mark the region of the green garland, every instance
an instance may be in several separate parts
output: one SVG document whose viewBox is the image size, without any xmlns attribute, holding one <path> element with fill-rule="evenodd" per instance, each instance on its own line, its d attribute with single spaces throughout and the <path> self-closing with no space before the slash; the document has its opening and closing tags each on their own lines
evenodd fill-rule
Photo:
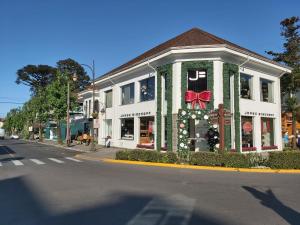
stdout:
<svg viewBox="0 0 300 225">
<path fill-rule="evenodd" d="M 173 86 L 172 83 L 172 64 L 165 64 L 167 65 L 159 66 L 157 69 L 157 111 L 156 115 L 157 133 L 156 149 L 159 151 L 161 150 L 162 141 L 161 138 L 161 119 L 162 115 L 161 114 L 162 110 L 161 106 L 162 100 L 162 92 L 161 94 L 162 89 L 161 76 L 166 75 L 165 77 L 167 82 L 167 105 L 167 116 L 168 120 L 167 121 L 167 148 L 168 152 L 173 150 L 172 135 L 172 89 Z"/>
<path fill-rule="evenodd" d="M 207 120 L 209 128 L 214 128 L 209 117 L 209 114 L 210 110 L 206 109 L 199 110 L 195 109 L 180 109 L 178 113 L 178 150 L 181 156 L 182 155 L 187 155 L 189 151 L 188 141 L 189 135 L 189 119 L 191 118 L 197 120 Z"/>
<path fill-rule="evenodd" d="M 240 99 L 240 78 L 239 69 L 238 65 L 231 64 L 232 74 L 233 72 L 234 78 L 234 112 L 235 130 L 235 148 L 237 152 L 241 152 L 241 147 L 240 143 L 241 137 L 240 138 L 241 126 L 240 107 L 239 101 Z"/>
<path fill-rule="evenodd" d="M 223 65 L 223 101 L 224 109 L 229 110 L 229 112 L 231 108 L 230 105 L 230 77 L 233 73 L 234 75 L 234 66 L 233 64 L 225 63 Z M 225 149 L 227 150 L 231 150 L 231 125 L 229 124 L 227 125 L 225 125 L 224 129 L 225 135 L 224 133 Z"/>
<path fill-rule="evenodd" d="M 209 112 L 213 107 L 214 100 L 213 89 L 214 82 L 213 81 L 213 61 L 191 61 L 189 62 L 183 62 L 181 68 L 181 97 L 182 95 L 181 104 L 181 108 L 178 113 L 178 151 L 180 155 L 187 156 L 189 153 L 188 139 L 189 135 L 189 124 L 188 122 L 190 118 L 194 119 L 203 120 L 201 119 L 207 120 L 210 128 L 213 127 L 209 118 Z M 185 102 L 184 95 L 187 90 L 187 74 L 189 69 L 201 69 L 206 70 L 207 74 L 207 90 L 211 91 L 212 95 L 212 99 L 207 105 L 207 109 L 187 109 L 187 105 Z"/>
</svg>

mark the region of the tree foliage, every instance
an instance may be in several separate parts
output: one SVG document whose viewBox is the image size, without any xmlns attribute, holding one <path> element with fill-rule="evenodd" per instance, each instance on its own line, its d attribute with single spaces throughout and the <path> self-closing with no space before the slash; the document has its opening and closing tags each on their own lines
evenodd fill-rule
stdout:
<svg viewBox="0 0 300 225">
<path fill-rule="evenodd" d="M 54 78 L 57 69 L 47 65 L 27 65 L 17 71 L 17 76 L 16 83 L 19 84 L 23 84 L 30 87 L 30 89 L 34 94 L 36 93 L 38 89 L 45 88 Z"/>
<path fill-rule="evenodd" d="M 298 101 L 295 94 L 299 91 L 300 85 L 300 39 L 299 32 L 300 26 L 299 21 L 299 17 L 292 16 L 294 17 L 284 19 L 280 24 L 281 26 L 281 35 L 284 39 L 283 50 L 284 51 L 280 53 L 271 51 L 266 52 L 271 55 L 272 55 L 274 60 L 282 63 L 292 68 L 292 72 L 289 74 L 285 74 L 281 79 L 281 90 L 282 96 L 285 101 L 283 103 L 286 110 L 292 113 L 292 117 L 293 121 L 292 128 L 294 138 L 293 139 L 293 147 L 296 148 L 296 125 L 297 109 Z"/>
<path fill-rule="evenodd" d="M 87 86 L 90 84 L 90 79 L 83 67 L 78 63 L 74 60 L 69 58 L 67 59 L 58 61 L 57 64 L 57 70 L 61 73 L 63 73 L 69 76 L 69 79 L 72 80 L 72 77 L 75 73 L 77 77 L 77 81 L 75 83 L 75 91 L 81 91 Z"/>
</svg>

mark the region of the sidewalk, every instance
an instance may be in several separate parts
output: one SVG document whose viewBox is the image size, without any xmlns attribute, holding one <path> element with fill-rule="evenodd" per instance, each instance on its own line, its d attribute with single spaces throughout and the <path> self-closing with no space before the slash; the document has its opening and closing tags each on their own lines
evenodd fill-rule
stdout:
<svg viewBox="0 0 300 225">
<path fill-rule="evenodd" d="M 55 141 L 47 140 L 42 141 L 44 142 L 40 142 L 36 140 L 24 140 L 31 142 L 45 145 L 54 146 L 60 148 L 62 148 L 68 150 L 80 152 L 82 152 L 76 156 L 84 158 L 83 157 L 91 159 L 91 158 L 100 159 L 105 159 L 103 158 L 110 159 L 114 159 L 117 151 L 122 150 L 121 148 L 117 148 L 113 147 L 108 148 L 104 146 L 96 144 L 95 147 L 95 151 L 90 151 L 90 145 L 87 146 L 83 144 L 79 145 L 77 145 L 73 143 L 69 146 L 64 145 L 66 144 L 60 145 Z"/>
</svg>

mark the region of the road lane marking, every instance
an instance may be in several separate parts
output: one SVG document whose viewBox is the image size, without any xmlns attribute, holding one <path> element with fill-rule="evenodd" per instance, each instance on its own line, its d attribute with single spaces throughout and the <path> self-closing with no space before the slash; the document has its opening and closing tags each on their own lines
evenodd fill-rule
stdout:
<svg viewBox="0 0 300 225">
<path fill-rule="evenodd" d="M 48 159 L 57 163 L 63 163 L 65 162 L 54 158 L 48 158 Z"/>
<path fill-rule="evenodd" d="M 0 166 L 2 166 L 2 163 L 0 161 Z"/>
<path fill-rule="evenodd" d="M 30 159 L 31 161 L 39 165 L 41 165 L 45 164 L 45 163 L 37 159 Z"/>
<path fill-rule="evenodd" d="M 81 162 L 83 161 L 70 157 L 65 157 L 66 159 L 77 162 Z"/>
<path fill-rule="evenodd" d="M 21 166 L 24 165 L 20 160 L 11 160 L 13 164 L 17 166 Z"/>
<path fill-rule="evenodd" d="M 191 218 L 196 200 L 183 195 L 175 195 L 161 198 L 156 198 L 151 201 L 131 220 L 126 225 L 154 225 L 158 224 L 162 225 L 173 224 L 187 225 Z"/>
</svg>

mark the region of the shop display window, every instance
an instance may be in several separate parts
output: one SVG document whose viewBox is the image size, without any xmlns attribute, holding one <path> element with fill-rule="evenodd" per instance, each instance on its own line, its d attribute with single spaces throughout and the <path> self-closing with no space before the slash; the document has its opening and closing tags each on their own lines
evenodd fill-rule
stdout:
<svg viewBox="0 0 300 225">
<path fill-rule="evenodd" d="M 125 119 L 121 119 L 121 139 L 128 140 L 133 140 L 134 138 L 134 118 L 127 118 Z"/>
<path fill-rule="evenodd" d="M 248 148 L 253 147 L 253 118 L 248 116 L 242 116 L 241 119 L 242 138 L 242 147 L 244 148 Z"/>
<path fill-rule="evenodd" d="M 143 145 L 153 145 L 154 143 L 154 129 L 155 131 L 154 124 L 154 117 L 141 117 L 140 120 L 140 144 Z"/>
<path fill-rule="evenodd" d="M 261 118 L 261 143 L 262 147 L 265 147 L 274 146 L 274 135 L 273 118 Z"/>
</svg>

